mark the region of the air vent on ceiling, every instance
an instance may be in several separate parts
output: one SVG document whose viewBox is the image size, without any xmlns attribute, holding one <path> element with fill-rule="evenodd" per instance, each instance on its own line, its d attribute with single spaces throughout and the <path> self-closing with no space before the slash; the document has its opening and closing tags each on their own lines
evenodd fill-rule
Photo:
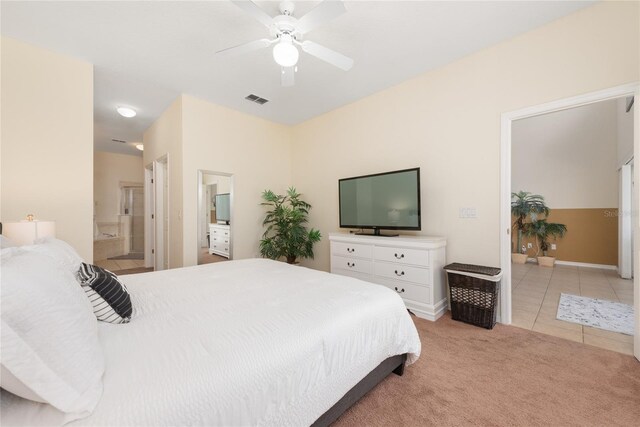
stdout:
<svg viewBox="0 0 640 427">
<path fill-rule="evenodd" d="M 257 96 L 253 94 L 251 94 L 245 97 L 245 99 L 256 103 L 262 105 L 270 101 L 267 101 L 269 100 Z"/>
<path fill-rule="evenodd" d="M 126 141 L 117 139 L 112 139 L 113 142 L 124 143 L 126 143 Z"/>
</svg>

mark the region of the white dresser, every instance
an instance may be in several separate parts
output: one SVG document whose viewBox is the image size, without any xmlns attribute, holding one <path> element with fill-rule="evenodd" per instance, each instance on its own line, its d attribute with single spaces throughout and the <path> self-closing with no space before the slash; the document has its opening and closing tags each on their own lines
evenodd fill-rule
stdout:
<svg viewBox="0 0 640 427">
<path fill-rule="evenodd" d="M 419 317 L 434 321 L 440 317 L 447 309 L 446 281 L 444 272 L 446 239 L 442 237 L 410 236 L 390 237 L 364 236 L 342 233 L 331 233 L 330 237 L 331 257 L 331 272 L 352 277 L 386 286 L 400 294 L 407 308 Z"/>
<path fill-rule="evenodd" d="M 229 258 L 231 239 L 231 234 L 230 225 L 218 224 L 209 223 L 209 230 L 210 235 L 209 244 L 209 254 L 216 254 L 224 257 Z"/>
</svg>

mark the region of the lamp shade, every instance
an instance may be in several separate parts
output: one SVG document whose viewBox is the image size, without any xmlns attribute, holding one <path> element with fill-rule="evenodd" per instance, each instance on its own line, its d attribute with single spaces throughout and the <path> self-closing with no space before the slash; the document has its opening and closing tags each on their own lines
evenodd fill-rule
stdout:
<svg viewBox="0 0 640 427">
<path fill-rule="evenodd" d="M 39 220 L 30 221 L 9 222 L 2 223 L 3 227 L 2 234 L 17 245 L 28 245 L 33 244 L 35 240 L 45 237 L 55 237 L 55 233 L 56 229 L 54 221 L 37 221 Z"/>
</svg>

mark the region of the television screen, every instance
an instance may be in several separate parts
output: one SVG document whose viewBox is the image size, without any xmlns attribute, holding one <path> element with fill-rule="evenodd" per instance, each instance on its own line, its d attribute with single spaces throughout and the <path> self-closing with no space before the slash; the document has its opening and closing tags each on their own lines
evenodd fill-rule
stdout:
<svg viewBox="0 0 640 427">
<path fill-rule="evenodd" d="M 225 193 L 223 194 L 218 194 L 215 196 L 216 206 L 216 220 L 220 222 L 230 222 L 230 193 Z"/>
<path fill-rule="evenodd" d="M 364 228 L 376 230 L 376 235 L 378 229 L 407 230 L 421 230 L 420 201 L 420 168 L 411 169 L 343 179 L 339 180 L 340 227 L 347 228 Z"/>
</svg>

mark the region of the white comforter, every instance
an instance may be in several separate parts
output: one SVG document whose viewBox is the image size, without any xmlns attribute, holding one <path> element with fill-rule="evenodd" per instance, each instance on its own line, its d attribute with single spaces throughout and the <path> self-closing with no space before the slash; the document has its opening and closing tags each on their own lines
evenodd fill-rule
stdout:
<svg viewBox="0 0 640 427">
<path fill-rule="evenodd" d="M 417 332 L 399 296 L 387 288 L 353 279 L 271 261 L 255 259 L 222 263 L 122 277 L 132 296 L 135 311 L 131 323 L 123 325 L 100 324 L 100 339 L 104 347 L 106 366 L 103 397 L 90 417 L 72 422 L 71 426 L 182 425 L 291 425 L 310 425 L 361 379 L 387 357 L 409 352 L 409 364 L 418 358 L 421 346 Z"/>
</svg>

